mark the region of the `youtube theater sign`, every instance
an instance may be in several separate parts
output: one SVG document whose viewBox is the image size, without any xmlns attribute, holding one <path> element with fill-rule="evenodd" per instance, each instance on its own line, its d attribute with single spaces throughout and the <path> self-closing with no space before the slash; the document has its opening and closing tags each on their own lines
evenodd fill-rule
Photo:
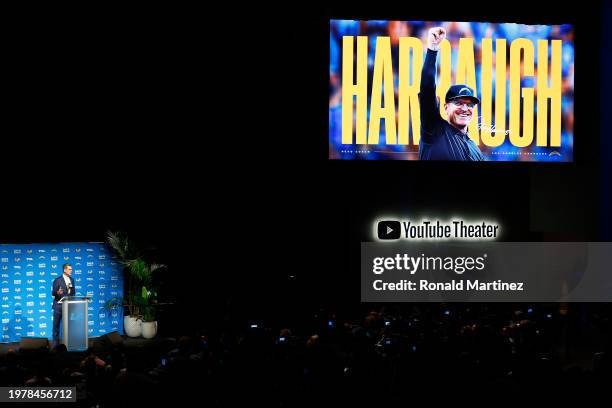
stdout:
<svg viewBox="0 0 612 408">
<path fill-rule="evenodd" d="M 449 220 L 429 219 L 401 219 L 385 216 L 374 220 L 372 228 L 372 242 L 361 242 L 361 302 L 611 302 L 612 298 L 612 277 L 608 272 L 612 259 L 612 242 L 502 242 L 502 225 L 494 221 L 483 219 L 475 221 L 456 217 Z"/>
<path fill-rule="evenodd" d="M 381 219 L 374 223 L 374 233 L 375 239 L 380 241 L 407 239 L 428 240 L 468 240 L 473 239 L 494 240 L 498 238 L 500 233 L 500 227 L 497 223 L 488 221 L 470 222 L 460 219 L 453 219 L 449 221 L 431 220 L 424 219 L 419 221 L 388 219 Z"/>
</svg>

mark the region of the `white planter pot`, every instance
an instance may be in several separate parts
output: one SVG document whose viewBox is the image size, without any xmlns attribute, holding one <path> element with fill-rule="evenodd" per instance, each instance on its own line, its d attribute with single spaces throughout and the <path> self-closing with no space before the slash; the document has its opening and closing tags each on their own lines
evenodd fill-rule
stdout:
<svg viewBox="0 0 612 408">
<path fill-rule="evenodd" d="M 145 338 L 149 339 L 155 337 L 157 332 L 157 322 L 155 321 L 153 322 L 143 322 L 142 325 L 142 336 Z"/>
<path fill-rule="evenodd" d="M 124 329 L 127 336 L 132 337 L 137 337 L 141 336 L 142 332 L 142 320 L 136 318 L 131 316 L 124 316 Z"/>
</svg>

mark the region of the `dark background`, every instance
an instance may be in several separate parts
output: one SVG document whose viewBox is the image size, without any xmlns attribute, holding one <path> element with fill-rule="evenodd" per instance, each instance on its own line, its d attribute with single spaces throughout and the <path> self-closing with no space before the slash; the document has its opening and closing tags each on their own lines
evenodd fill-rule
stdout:
<svg viewBox="0 0 612 408">
<path fill-rule="evenodd" d="M 4 123 L 0 154 L 2 219 L 0 243 L 103 241 L 106 229 L 123 230 L 170 267 L 160 294 L 172 303 L 167 313 L 197 311 L 202 323 L 220 318 L 286 320 L 322 305 L 357 312 L 362 306 L 359 302 L 359 242 L 370 239 L 371 223 L 379 214 L 390 213 L 495 218 L 502 226 L 505 240 L 609 240 L 612 227 L 609 211 L 610 142 L 605 119 L 610 82 L 610 42 L 604 28 L 612 22 L 608 3 L 581 8 L 514 2 L 497 11 L 486 2 L 469 2 L 469 6 L 441 2 L 430 8 L 409 4 L 389 6 L 348 4 L 331 7 L 310 5 L 288 10 L 241 8 L 240 15 L 161 7 L 22 10 L 6 14 L 11 24 L 7 36 Z M 563 164 L 538 163 L 346 162 L 328 160 L 328 76 L 329 18 L 499 21 L 548 24 L 575 23 L 576 71 L 575 84 L 575 162 Z"/>
</svg>

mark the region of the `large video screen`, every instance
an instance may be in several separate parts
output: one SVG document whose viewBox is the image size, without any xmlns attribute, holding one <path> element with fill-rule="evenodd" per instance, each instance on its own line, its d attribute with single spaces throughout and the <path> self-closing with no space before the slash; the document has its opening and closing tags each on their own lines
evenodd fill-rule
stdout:
<svg viewBox="0 0 612 408">
<path fill-rule="evenodd" d="M 357 20 L 330 20 L 329 158 L 345 160 L 423 160 L 573 162 L 574 122 L 574 30 L 571 24 L 547 25 L 528 25 L 511 23 Z"/>
</svg>

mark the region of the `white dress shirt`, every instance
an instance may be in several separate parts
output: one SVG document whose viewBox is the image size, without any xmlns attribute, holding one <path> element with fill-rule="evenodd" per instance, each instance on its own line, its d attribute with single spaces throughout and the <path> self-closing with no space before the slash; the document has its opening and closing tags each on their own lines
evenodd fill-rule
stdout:
<svg viewBox="0 0 612 408">
<path fill-rule="evenodd" d="M 71 281 L 69 277 L 65 274 L 63 274 L 64 281 L 68 289 L 68 293 L 65 295 L 70 295 L 70 291 Z"/>
</svg>

